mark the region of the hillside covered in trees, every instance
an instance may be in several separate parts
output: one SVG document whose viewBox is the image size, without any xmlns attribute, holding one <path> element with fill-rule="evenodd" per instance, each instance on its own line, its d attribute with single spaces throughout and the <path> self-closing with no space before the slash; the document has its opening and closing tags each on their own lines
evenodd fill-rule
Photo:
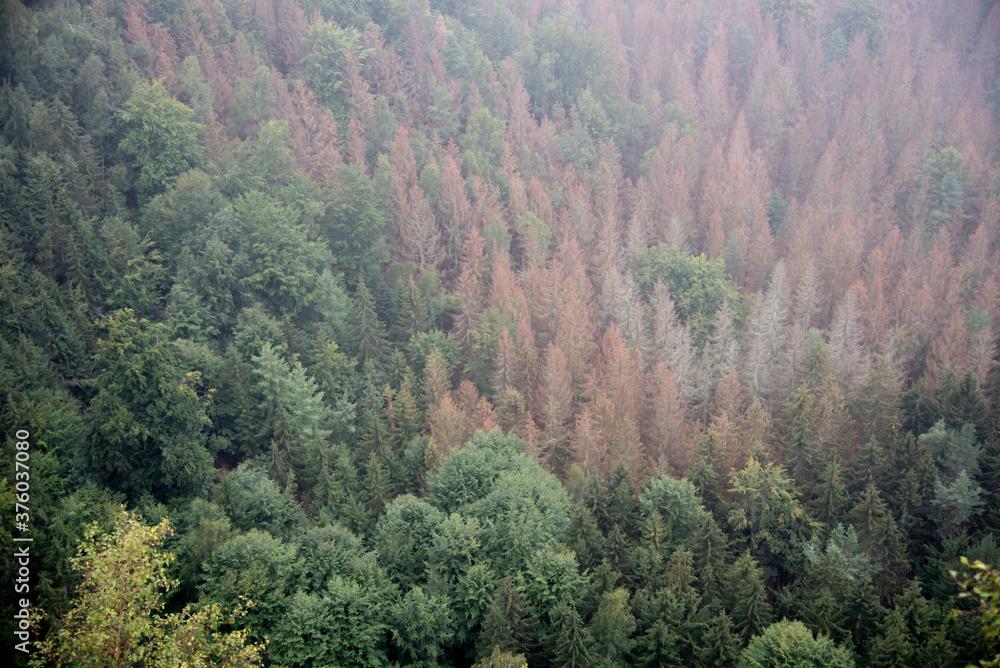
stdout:
<svg viewBox="0 0 1000 668">
<path fill-rule="evenodd" d="M 478 0 L 5 0 L 0 13 L 0 405 L 4 518 L 15 515 L 18 429 L 30 432 L 30 530 L 0 527 L 6 555 L 31 536 L 32 647 L 45 637 L 67 657 L 92 654 L 104 569 L 121 553 L 145 558 L 143 606 L 130 650 L 138 665 L 178 665 L 172 648 L 207 643 L 211 627 L 240 632 L 214 641 L 215 665 L 250 665 L 258 642 L 262 665 L 289 668 L 410 665 L 649 666 L 959 667 L 998 654 L 950 573 L 962 557 L 1000 565 L 1000 320 L 1000 4 L 992 0 Z M 15 562 L 0 565 L 5 638 L 16 628 Z"/>
</svg>

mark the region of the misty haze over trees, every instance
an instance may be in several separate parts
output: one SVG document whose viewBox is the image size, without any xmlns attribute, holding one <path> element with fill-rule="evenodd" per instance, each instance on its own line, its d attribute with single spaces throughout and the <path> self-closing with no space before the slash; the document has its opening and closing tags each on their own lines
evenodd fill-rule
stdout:
<svg viewBox="0 0 1000 668">
<path fill-rule="evenodd" d="M 33 665 L 109 665 L 117 646 L 133 665 L 326 666 L 724 666 L 957 667 L 999 656 L 995 638 L 950 574 L 964 558 L 1000 565 L 1000 375 L 996 336 L 1000 321 L 1000 4 L 992 0 L 575 0 L 51 0 L 6 0 L 0 10 L 0 414 L 5 442 L 0 503 L 15 514 L 15 431 L 30 431 Z M 6 637 L 15 629 L 14 565 L 0 569 Z M 0 540 L 9 555 L 19 532 L 5 522 Z"/>
</svg>

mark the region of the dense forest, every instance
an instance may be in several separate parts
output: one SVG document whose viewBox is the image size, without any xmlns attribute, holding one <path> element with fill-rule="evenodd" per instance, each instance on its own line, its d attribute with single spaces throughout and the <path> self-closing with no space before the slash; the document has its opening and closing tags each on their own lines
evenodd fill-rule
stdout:
<svg viewBox="0 0 1000 668">
<path fill-rule="evenodd" d="M 18 560 L 0 562 L 4 638 L 16 643 L 21 597 L 30 598 L 32 665 L 499 666 L 726 666 L 957 667 L 997 656 L 996 633 L 948 571 L 969 577 L 959 558 L 1000 565 L 1000 321 L 1000 4 L 992 0 L 134 0 L 3 0 L 0 20 L 0 382 L 2 549 L 9 556 L 30 543 L 30 594 L 15 594 Z M 27 529 L 5 521 L 28 508 Z"/>
</svg>

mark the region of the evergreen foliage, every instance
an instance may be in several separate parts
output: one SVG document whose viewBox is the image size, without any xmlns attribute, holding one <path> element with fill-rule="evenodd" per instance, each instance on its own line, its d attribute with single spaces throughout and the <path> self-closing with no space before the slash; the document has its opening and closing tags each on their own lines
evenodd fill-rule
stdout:
<svg viewBox="0 0 1000 668">
<path fill-rule="evenodd" d="M 30 536 L 34 663 L 100 665 L 113 623 L 136 639 L 118 665 L 425 666 L 823 665 L 954 666 L 994 659 L 988 570 L 965 591 L 946 575 L 961 559 L 1000 562 L 1000 376 L 996 375 L 997 253 L 997 3 L 765 0 L 733 7 L 721 2 L 405 2 L 401 0 L 77 0 L 8 3 L 0 11 L 0 417 L 7 457 L 0 458 L 0 506 L 16 519 L 0 527 L 0 545 Z M 141 564 L 132 602 L 91 577 L 124 549 Z M 19 566 L 0 569 L 0 633 L 19 632 Z M 120 503 L 150 519 L 154 529 L 121 518 Z M 118 619 L 93 598 L 117 598 Z"/>
</svg>

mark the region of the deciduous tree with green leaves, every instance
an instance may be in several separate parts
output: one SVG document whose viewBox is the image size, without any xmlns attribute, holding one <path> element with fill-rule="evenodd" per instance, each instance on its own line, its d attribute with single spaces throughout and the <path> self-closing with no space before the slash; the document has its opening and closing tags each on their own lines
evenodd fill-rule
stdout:
<svg viewBox="0 0 1000 668">
<path fill-rule="evenodd" d="M 98 390 L 85 415 L 90 429 L 82 457 L 106 484 L 135 496 L 147 491 L 159 496 L 202 493 L 206 490 L 212 471 L 210 454 L 206 448 L 206 428 L 211 424 L 206 414 L 208 399 L 199 395 L 200 372 L 183 370 L 178 347 L 168 340 L 164 326 L 136 318 L 130 308 L 115 312 L 101 323 L 107 337 L 99 339 L 95 361 L 104 368 L 94 383 Z"/>
<path fill-rule="evenodd" d="M 972 601 L 974 607 L 971 613 L 981 615 L 984 636 L 992 644 L 996 654 L 991 658 L 985 658 L 980 661 L 980 665 L 987 668 L 1000 666 L 1000 652 L 996 644 L 1000 638 L 1000 571 L 978 560 L 971 563 L 963 556 L 959 559 L 965 567 L 972 569 L 972 573 L 960 579 L 956 571 L 949 571 L 962 591 L 958 596 Z M 956 617 L 964 613 L 952 610 L 951 617 Z"/>
<path fill-rule="evenodd" d="M 141 82 L 136 85 L 131 97 L 119 113 L 119 118 L 128 128 L 119 148 L 132 157 L 138 174 L 134 185 L 142 203 L 148 202 L 152 197 L 164 191 L 177 180 L 179 176 L 189 170 L 203 165 L 204 157 L 200 141 L 200 125 L 194 119 L 194 110 L 174 99 L 159 81 Z"/>
<path fill-rule="evenodd" d="M 737 291 L 726 275 L 725 263 L 721 259 L 709 260 L 704 255 L 698 256 L 684 255 L 675 246 L 662 244 L 636 252 L 634 263 L 635 279 L 644 290 L 651 292 L 658 280 L 662 280 L 674 302 L 677 313 L 681 319 L 690 322 L 695 340 L 700 343 L 706 341 L 710 333 L 715 315 L 725 302 L 729 302 L 731 306 L 738 303 Z"/>
<path fill-rule="evenodd" d="M 89 528 L 73 565 L 83 578 L 75 605 L 61 620 L 61 626 L 38 645 L 31 665 L 37 668 L 49 665 L 66 666 L 175 668 L 179 666 L 220 666 L 238 668 L 260 665 L 261 644 L 247 644 L 247 630 L 219 632 L 220 626 L 231 623 L 245 612 L 242 604 L 229 616 L 216 604 L 207 605 L 194 613 L 187 607 L 181 612 L 162 616 L 162 595 L 177 584 L 166 575 L 174 556 L 161 550 L 162 543 L 173 532 L 169 520 L 164 520 L 155 526 L 144 526 L 137 515 L 128 512 L 122 507 L 117 515 L 114 532 L 99 536 L 96 524 Z"/>
<path fill-rule="evenodd" d="M 833 641 L 824 636 L 814 637 L 812 633 L 802 622 L 783 620 L 770 626 L 759 636 L 754 637 L 741 656 L 739 668 L 801 668 L 805 666 L 823 666 L 827 668 L 854 668 L 855 664 L 850 651 L 846 648 L 837 646 Z"/>
</svg>

